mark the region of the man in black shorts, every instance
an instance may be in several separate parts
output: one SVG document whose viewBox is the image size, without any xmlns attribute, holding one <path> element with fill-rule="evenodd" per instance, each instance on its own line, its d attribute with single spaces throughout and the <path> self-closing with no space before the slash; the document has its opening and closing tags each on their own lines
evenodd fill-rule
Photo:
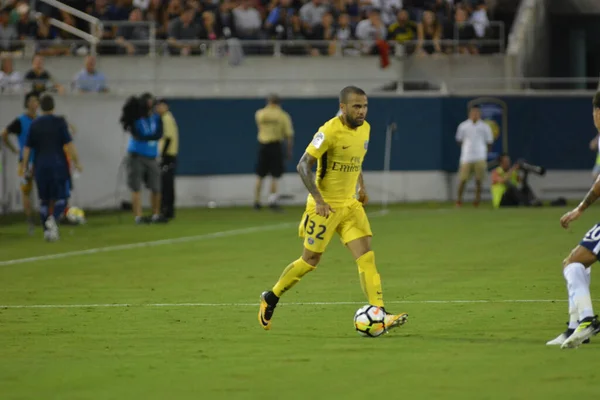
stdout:
<svg viewBox="0 0 600 400">
<path fill-rule="evenodd" d="M 282 109 L 280 105 L 280 98 L 276 95 L 270 95 L 267 100 L 267 106 L 257 111 L 255 117 L 258 130 L 258 140 L 260 144 L 256 172 L 258 176 L 255 189 L 254 208 L 259 211 L 262 207 L 260 199 L 261 195 L 263 179 L 268 175 L 272 176 L 270 194 L 268 201 L 270 208 L 275 211 L 280 211 L 281 209 L 278 203 L 278 180 L 282 175 L 284 171 L 284 163 L 285 159 L 282 146 L 284 141 L 287 141 L 287 159 L 291 159 L 293 148 L 293 131 L 292 122 L 289 114 Z"/>
</svg>

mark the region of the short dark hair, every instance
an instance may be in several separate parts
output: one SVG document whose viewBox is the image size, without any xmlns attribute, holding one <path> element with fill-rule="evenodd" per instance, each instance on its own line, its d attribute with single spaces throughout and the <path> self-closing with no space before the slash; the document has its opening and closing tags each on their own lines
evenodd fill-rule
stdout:
<svg viewBox="0 0 600 400">
<path fill-rule="evenodd" d="M 344 88 L 343 88 L 340 93 L 339 98 L 340 103 L 346 104 L 348 100 L 349 95 L 353 94 L 366 96 L 366 95 L 365 91 L 355 86 L 348 86 Z"/>
<path fill-rule="evenodd" d="M 477 104 L 470 106 L 469 111 L 476 109 L 479 110 L 482 108 Z"/>
<path fill-rule="evenodd" d="M 509 156 L 508 152 L 503 152 L 499 154 L 496 160 L 498 161 L 496 162 L 501 162 L 501 160 L 505 157 L 509 157 Z"/>
<path fill-rule="evenodd" d="M 597 91 L 593 98 L 593 107 L 596 108 L 600 108 L 600 91 Z"/>
<path fill-rule="evenodd" d="M 267 98 L 267 101 L 272 104 L 277 104 L 278 106 L 281 102 L 281 98 L 278 95 L 273 93 L 274 94 L 270 94 Z"/>
<path fill-rule="evenodd" d="M 142 101 L 146 101 L 151 99 L 154 100 L 154 98 L 153 94 L 149 92 L 144 92 L 140 97 L 140 98 Z"/>
<path fill-rule="evenodd" d="M 53 97 L 49 94 L 45 94 L 40 97 L 40 106 L 42 110 L 42 111 L 47 112 L 54 110 L 55 106 L 55 102 Z"/>
<path fill-rule="evenodd" d="M 38 93 L 31 91 L 33 92 L 28 92 L 25 97 L 24 102 L 24 108 L 27 108 L 30 98 L 34 97 L 36 98 L 38 97 Z"/>
</svg>

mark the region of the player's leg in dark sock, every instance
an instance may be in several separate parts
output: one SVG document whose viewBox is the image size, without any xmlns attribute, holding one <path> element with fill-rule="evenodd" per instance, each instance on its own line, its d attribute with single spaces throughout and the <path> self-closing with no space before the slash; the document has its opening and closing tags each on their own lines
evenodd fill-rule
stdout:
<svg viewBox="0 0 600 400">
<path fill-rule="evenodd" d="M 49 215 L 49 206 L 48 201 L 44 200 L 40 200 L 40 211 L 39 209 L 41 225 L 45 231 L 46 229 L 45 223 Z"/>
<path fill-rule="evenodd" d="M 67 203 L 65 199 L 60 199 L 56 201 L 55 201 L 53 210 L 52 215 L 53 215 L 56 222 L 58 223 L 59 220 L 65 209 L 67 205 Z"/>
<path fill-rule="evenodd" d="M 255 184 L 254 201 L 254 205 L 255 209 L 259 209 L 260 207 L 260 201 L 261 197 L 262 187 L 263 178 L 257 175 L 257 179 Z"/>
</svg>

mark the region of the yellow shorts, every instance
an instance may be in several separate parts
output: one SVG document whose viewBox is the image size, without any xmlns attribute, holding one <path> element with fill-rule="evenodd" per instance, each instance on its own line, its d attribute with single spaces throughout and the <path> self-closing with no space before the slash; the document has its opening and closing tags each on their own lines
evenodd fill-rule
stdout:
<svg viewBox="0 0 600 400">
<path fill-rule="evenodd" d="M 462 181 L 466 181 L 470 179 L 474 175 L 477 181 L 483 181 L 485 177 L 487 168 L 487 162 L 482 160 L 482 161 L 473 162 L 469 163 L 461 163 L 459 170 L 459 179 Z"/>
<path fill-rule="evenodd" d="M 316 210 L 314 205 L 308 204 L 299 226 L 299 236 L 304 238 L 304 247 L 309 250 L 316 253 L 323 253 L 335 233 L 338 233 L 344 245 L 354 240 L 367 236 L 372 236 L 370 224 L 362 204 L 357 199 L 343 206 L 331 207 L 336 211 L 327 218 L 317 215 Z"/>
<path fill-rule="evenodd" d="M 33 186 L 33 180 L 30 176 L 30 178 L 26 179 L 24 183 L 21 181 L 22 182 L 20 186 L 22 193 L 27 196 L 31 193 Z M 19 178 L 23 178 L 25 176 L 25 172 L 23 169 L 21 164 L 19 164 L 18 169 L 18 174 Z"/>
</svg>

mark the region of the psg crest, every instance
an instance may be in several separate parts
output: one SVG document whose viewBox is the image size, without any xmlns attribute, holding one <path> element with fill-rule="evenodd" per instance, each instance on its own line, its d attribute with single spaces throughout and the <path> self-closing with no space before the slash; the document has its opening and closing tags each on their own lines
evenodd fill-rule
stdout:
<svg viewBox="0 0 600 400">
<path fill-rule="evenodd" d="M 488 167 L 495 166 L 497 157 L 502 153 L 508 151 L 508 146 L 507 105 L 503 100 L 490 97 L 482 97 L 469 101 L 468 106 L 469 110 L 473 106 L 478 105 L 481 111 L 481 117 L 485 123 L 489 125 L 492 131 L 494 137 L 494 141 L 488 154 Z"/>
</svg>

